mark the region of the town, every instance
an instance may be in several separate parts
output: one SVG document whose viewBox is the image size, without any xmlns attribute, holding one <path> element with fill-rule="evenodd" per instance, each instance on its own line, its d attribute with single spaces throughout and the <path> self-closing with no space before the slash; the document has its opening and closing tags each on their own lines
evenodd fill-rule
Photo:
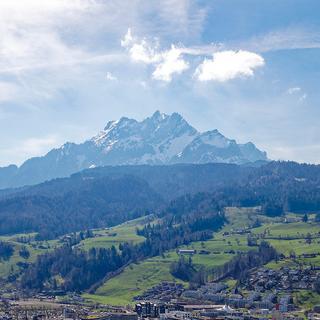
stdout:
<svg viewBox="0 0 320 320">
<path fill-rule="evenodd" d="M 304 267 L 298 268 L 281 267 L 277 270 L 262 267 L 250 271 L 245 281 L 232 289 L 224 282 L 209 282 L 196 289 L 185 289 L 181 284 L 173 282 L 163 282 L 149 289 L 142 295 L 135 297 L 135 303 L 125 307 L 121 307 L 99 304 L 94 306 L 86 304 L 81 298 L 73 297 L 68 301 L 59 302 L 58 297 L 40 296 L 36 299 L 1 299 L 0 320 L 30 319 L 35 320 L 41 319 L 118 320 L 153 319 L 170 320 L 191 320 L 224 319 L 228 320 L 265 319 L 308 319 L 313 320 L 320 319 L 320 305 L 314 305 L 313 310 L 306 313 L 294 302 L 293 293 L 299 290 L 312 290 L 316 281 L 320 274 L 320 267 Z"/>
<path fill-rule="evenodd" d="M 216 261 L 220 262 L 212 269 L 208 263 L 206 271 L 207 277 L 199 282 L 183 282 L 180 278 L 163 279 L 163 274 L 159 274 L 159 280 L 153 285 L 148 285 L 123 303 L 118 304 L 117 294 L 113 293 L 113 302 L 106 296 L 100 296 L 104 301 L 96 300 L 96 295 L 88 296 L 50 288 L 34 293 L 13 287 L 5 280 L 0 290 L 1 305 L 0 320 L 29 319 L 97 319 L 124 320 L 147 319 L 198 320 L 220 319 L 320 319 L 320 305 L 316 299 L 312 300 L 320 291 L 320 274 L 318 242 L 319 237 L 318 226 L 314 215 L 305 216 L 289 215 L 279 218 L 265 218 L 259 214 L 259 209 L 230 208 L 227 212 L 228 223 L 209 240 L 194 242 L 187 246 L 179 247 L 163 257 L 164 261 L 181 261 L 191 268 L 196 268 L 196 264 Z M 79 236 L 64 235 L 57 243 L 71 246 L 79 250 L 86 242 L 115 243 L 125 234 L 133 239 L 137 237 L 137 226 L 150 224 L 152 216 L 142 219 L 134 220 L 119 226 L 91 231 Z M 111 276 L 116 280 L 129 273 L 130 279 L 134 279 L 134 266 L 130 266 Z M 139 287 L 146 278 L 142 272 L 135 280 Z M 22 245 L 46 246 L 32 239 Z M 292 241 L 298 244 L 296 248 L 285 247 L 285 252 L 281 247 Z M 121 295 L 123 283 L 116 282 L 117 289 Z M 279 253 L 265 241 L 273 242 Z M 225 256 L 229 259 L 221 265 L 220 259 Z M 261 223 L 252 222 L 252 218 L 260 219 Z M 167 269 L 173 262 L 166 262 Z M 263 255 L 267 260 L 259 260 Z M 250 263 L 250 259 L 254 259 L 254 263 Z"/>
</svg>

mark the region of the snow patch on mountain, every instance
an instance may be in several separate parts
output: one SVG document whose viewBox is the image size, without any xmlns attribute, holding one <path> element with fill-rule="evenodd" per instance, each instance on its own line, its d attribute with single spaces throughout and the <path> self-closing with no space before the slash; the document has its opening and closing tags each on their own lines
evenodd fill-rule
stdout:
<svg viewBox="0 0 320 320">
<path fill-rule="evenodd" d="M 201 133 L 191 126 L 180 114 L 176 113 L 169 115 L 156 111 L 153 115 L 140 122 L 124 117 L 116 121 L 109 121 L 103 131 L 90 140 L 101 153 L 97 165 L 136 164 L 164 164 L 184 162 L 200 163 L 213 162 L 239 163 L 253 162 L 257 160 L 267 160 L 266 154 L 257 149 L 252 143 L 238 145 L 235 140 L 229 139 L 222 135 L 217 129 Z"/>
<path fill-rule="evenodd" d="M 252 143 L 238 144 L 235 140 L 229 139 L 216 130 L 209 131 L 202 133 L 198 131 L 187 122 L 180 114 L 176 113 L 169 115 L 157 111 L 151 116 L 141 121 L 124 117 L 116 121 L 109 121 L 103 130 L 90 139 L 80 144 L 71 143 L 67 142 L 59 148 L 52 150 L 42 157 L 28 159 L 19 169 L 10 167 L 1 169 L 2 176 L 7 178 L 3 180 L 2 187 L 39 183 L 53 178 L 64 177 L 84 169 L 108 165 L 158 164 L 189 163 L 202 163 L 217 162 L 243 164 L 258 161 L 264 161 L 268 160 L 266 153 L 260 150 Z M 12 178 L 16 181 L 13 185 Z"/>
</svg>

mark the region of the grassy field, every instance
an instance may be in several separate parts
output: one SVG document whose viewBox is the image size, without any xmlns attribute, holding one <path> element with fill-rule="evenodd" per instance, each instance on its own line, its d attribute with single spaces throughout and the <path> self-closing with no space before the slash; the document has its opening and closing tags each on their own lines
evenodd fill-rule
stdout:
<svg viewBox="0 0 320 320">
<path fill-rule="evenodd" d="M 153 221 L 152 216 L 147 216 L 132 220 L 111 228 L 109 228 L 94 230 L 95 237 L 86 239 L 79 244 L 78 247 L 88 250 L 93 247 L 98 248 L 109 248 L 114 245 L 117 249 L 120 243 L 128 242 L 137 243 L 142 242 L 145 238 L 136 234 L 136 229 L 142 227 L 149 221 Z"/>
<path fill-rule="evenodd" d="M 266 240 L 280 252 L 288 256 L 292 250 L 298 255 L 305 253 L 314 253 L 320 251 L 319 245 L 320 239 L 314 238 L 309 245 L 304 239 L 285 240 L 284 237 L 295 237 L 302 238 L 309 233 L 316 238 L 319 234 L 319 224 L 312 222 L 305 223 L 301 221 L 301 216 L 289 213 L 290 223 L 285 223 L 283 218 L 269 218 L 259 214 L 259 208 L 227 208 L 226 213 L 227 223 L 219 232 L 215 233 L 213 238 L 203 242 L 194 242 L 187 246 L 183 246 L 179 248 L 194 249 L 198 252 L 191 257 L 196 268 L 203 266 L 208 269 L 223 265 L 238 253 L 247 251 L 256 248 L 247 246 L 247 234 L 241 234 L 241 230 L 250 227 L 252 233 L 259 235 L 263 234 Z M 106 304 L 122 305 L 131 304 L 134 296 L 142 294 L 145 290 L 163 281 L 181 281 L 173 277 L 169 272 L 171 263 L 180 259 L 177 250 L 171 250 L 163 255 L 151 258 L 129 266 L 120 274 L 104 283 L 92 296 L 85 293 L 84 297 L 89 301 L 98 302 Z M 93 230 L 95 237 L 83 240 L 77 246 L 82 249 L 87 250 L 93 247 L 100 248 L 110 248 L 113 244 L 117 249 L 119 244 L 126 242 L 138 243 L 144 241 L 144 237 L 136 235 L 136 229 L 144 226 L 147 222 L 158 223 L 152 215 L 127 222 L 111 228 Z M 11 272 L 18 271 L 17 262 L 33 262 L 37 256 L 60 245 L 58 240 L 41 242 L 33 241 L 25 245 L 30 253 L 30 257 L 26 260 L 19 255 L 20 248 L 24 245 L 17 241 L 18 237 L 27 235 L 15 235 L 11 236 L 0 237 L 0 240 L 10 242 L 15 248 L 13 256 L 7 261 L 0 261 L 0 277 L 7 277 Z M 295 267 L 297 262 L 308 264 L 320 265 L 320 256 L 313 258 L 298 258 L 296 263 L 289 259 L 284 260 L 277 263 L 273 261 L 266 266 L 275 269 L 285 265 Z M 306 293 L 296 297 L 306 305 L 317 298 Z M 255 228 L 251 228 L 258 219 L 262 226 Z M 228 278 L 229 282 L 234 284 L 234 280 Z M 201 250 L 208 254 L 200 254 Z"/>
<path fill-rule="evenodd" d="M 121 305 L 126 305 L 132 303 L 133 297 L 142 293 L 147 289 L 157 284 L 162 281 L 176 281 L 182 283 L 181 281 L 176 279 L 170 274 L 169 269 L 171 258 L 168 259 L 159 257 L 155 257 L 138 264 L 132 264 L 125 269 L 121 274 L 113 278 L 108 281 L 96 291 L 95 295 L 84 295 L 84 297 L 92 301 L 108 304 Z"/>
<path fill-rule="evenodd" d="M 320 305 L 320 295 L 314 292 L 309 291 L 305 290 L 301 290 L 294 293 L 294 299 L 298 305 L 299 304 L 302 308 L 304 308 L 308 310 L 312 310 L 315 305 Z"/>
<path fill-rule="evenodd" d="M 270 218 L 259 215 L 259 208 L 228 208 L 226 215 L 228 222 L 221 231 L 215 234 L 213 239 L 203 242 L 195 242 L 181 248 L 195 249 L 197 252 L 192 258 L 194 265 L 197 267 L 203 266 L 207 268 L 212 268 L 222 265 L 231 259 L 238 252 L 244 252 L 254 248 L 247 245 L 247 234 L 233 234 L 235 230 L 243 229 L 253 225 L 254 221 L 258 218 L 263 226 L 250 230 L 256 234 L 260 234 L 267 230 L 270 237 L 287 236 L 301 236 L 309 233 L 316 234 L 319 230 L 319 225 L 315 223 L 306 223 L 300 222 L 301 217 L 290 213 L 290 219 L 295 222 L 289 223 L 284 223 L 282 218 Z M 109 304 L 123 305 L 132 303 L 132 297 L 140 294 L 151 287 L 162 281 L 178 281 L 169 272 L 171 262 L 176 261 L 180 258 L 174 249 L 160 257 L 155 257 L 127 267 L 121 274 L 108 281 L 97 290 L 95 295 L 85 295 L 85 297 L 93 301 Z M 308 253 L 312 253 L 319 250 L 318 240 L 314 239 L 311 244 L 307 244 L 304 240 L 276 240 L 270 239 L 269 242 L 280 252 L 288 255 L 293 248 L 296 254 Z M 273 268 L 279 268 L 283 265 L 296 265 L 290 260 L 285 260 L 278 263 L 274 262 L 269 263 L 268 267 Z M 320 264 L 320 257 L 314 258 L 300 259 L 300 262 L 309 263 Z M 135 227 L 129 226 L 129 230 L 128 237 L 132 236 L 132 241 L 142 241 L 142 239 L 137 239 L 135 233 Z M 209 254 L 199 254 L 200 250 L 204 250 L 209 252 Z M 128 226 L 122 226 L 118 228 L 125 230 Z M 229 232 L 229 235 L 225 235 L 224 232 Z M 227 281 L 235 282 L 231 279 Z"/>
<path fill-rule="evenodd" d="M 53 250 L 56 246 L 60 245 L 59 240 L 41 241 L 37 241 L 33 240 L 29 243 L 25 244 L 18 241 L 21 237 L 30 238 L 34 238 L 36 234 L 34 232 L 29 234 L 19 234 L 4 236 L 0 236 L 0 240 L 12 244 L 14 248 L 14 254 L 7 260 L 0 260 L 0 278 L 6 278 L 12 273 L 19 271 L 18 262 L 25 262 L 29 263 L 34 261 L 39 254 L 43 254 L 49 250 Z M 137 235 L 136 230 L 137 227 L 141 227 L 153 217 L 149 216 L 133 220 L 111 228 L 93 230 L 95 237 L 93 238 L 89 238 L 81 242 L 78 246 L 79 247 L 87 250 L 93 247 L 100 248 L 107 248 L 115 245 L 117 248 L 120 243 L 129 242 L 137 243 L 142 242 L 144 238 Z M 27 248 L 30 253 L 30 257 L 27 259 L 22 258 L 19 254 L 20 249 L 24 246 Z"/>
<path fill-rule="evenodd" d="M 304 237 L 309 233 L 313 235 L 319 234 L 320 231 L 319 224 L 312 222 L 304 223 L 306 222 L 294 222 L 290 223 L 276 222 L 268 223 L 260 227 L 253 230 L 254 233 L 260 233 L 267 232 L 267 237 L 288 237 L 292 236 L 297 237 Z"/>
<path fill-rule="evenodd" d="M 85 297 L 97 302 L 103 301 L 103 303 L 108 304 L 124 305 L 132 303 L 132 298 L 137 295 L 142 294 L 147 289 L 163 281 L 174 281 L 181 282 L 180 280 L 173 277 L 170 273 L 170 264 L 175 261 L 178 261 L 179 257 L 174 249 L 163 256 L 159 256 L 148 259 L 137 264 L 133 264 L 128 267 L 119 275 L 109 280 L 97 290 L 95 295 L 85 295 Z M 221 253 L 219 254 L 202 255 L 196 254 L 192 257 L 193 262 L 196 267 L 203 266 L 210 268 L 222 265 L 231 259 L 233 255 Z M 217 247 L 212 244 L 208 245 L 209 240 L 205 245 L 210 248 L 215 250 L 222 245 L 220 243 Z M 195 242 L 192 247 L 197 248 L 201 248 L 201 243 Z"/>
<path fill-rule="evenodd" d="M 94 295 L 84 295 L 84 297 L 92 301 L 107 304 L 124 305 L 132 303 L 133 297 L 142 293 L 147 289 L 157 284 L 162 281 L 175 281 L 182 282 L 174 277 L 170 274 L 170 264 L 174 261 L 178 260 L 179 256 L 175 250 L 171 250 L 163 255 L 148 259 L 138 264 L 133 264 L 128 267 L 119 275 L 109 280 L 100 287 Z M 193 262 L 196 267 L 204 266 L 207 268 L 211 268 L 222 265 L 231 259 L 235 254 L 225 252 L 230 250 L 239 251 L 247 251 L 249 248 L 246 243 L 246 235 L 229 236 L 226 240 L 222 233 L 233 228 L 238 228 L 245 227 L 251 220 L 249 218 L 255 214 L 254 210 L 237 209 L 231 208 L 226 212 L 230 224 L 226 225 L 214 238 L 204 242 L 195 242 L 187 246 L 183 246 L 179 248 L 191 248 L 197 250 L 197 254 L 192 257 Z M 211 252 L 208 254 L 199 254 L 199 250 L 205 250 Z M 243 217 L 239 218 L 239 212 Z"/>
<path fill-rule="evenodd" d="M 278 252 L 285 254 L 287 256 L 293 251 L 296 255 L 300 255 L 304 253 L 315 253 L 320 252 L 320 238 L 312 238 L 311 243 L 307 243 L 304 239 L 309 232 L 313 237 L 319 236 L 320 227 L 318 223 L 312 222 L 305 223 L 303 222 L 296 222 L 288 223 L 275 222 L 266 224 L 258 228 L 253 229 L 252 232 L 256 234 L 261 234 L 266 233 L 266 239 L 270 244 L 276 248 Z M 296 237 L 301 239 L 286 240 L 285 237 Z M 314 262 L 316 263 L 320 262 L 318 258 L 313 258 Z M 271 239 L 273 238 L 279 238 L 277 239 Z"/>
<path fill-rule="evenodd" d="M 14 248 L 14 252 L 10 259 L 6 260 L 0 260 L 0 278 L 6 278 L 12 273 L 19 271 L 19 266 L 18 268 L 17 263 L 22 262 L 28 262 L 26 263 L 34 262 L 37 256 L 46 252 L 49 250 L 53 250 L 58 245 L 58 240 L 42 241 L 32 241 L 28 244 L 24 244 L 17 241 L 17 238 L 24 236 L 28 236 L 30 235 L 22 235 L 18 234 L 20 235 L 4 236 L 0 237 L 0 240 L 12 244 Z M 28 259 L 21 257 L 19 253 L 20 250 L 23 246 L 26 247 L 30 254 Z M 31 237 L 35 234 L 30 234 Z"/>
</svg>

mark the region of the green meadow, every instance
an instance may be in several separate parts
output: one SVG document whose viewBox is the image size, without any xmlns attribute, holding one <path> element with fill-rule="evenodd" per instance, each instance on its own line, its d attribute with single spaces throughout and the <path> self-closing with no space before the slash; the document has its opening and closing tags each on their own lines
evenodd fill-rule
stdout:
<svg viewBox="0 0 320 320">
<path fill-rule="evenodd" d="M 98 289 L 94 295 L 84 295 L 84 297 L 92 301 L 108 304 L 121 305 L 131 304 L 133 301 L 133 297 L 143 293 L 146 290 L 156 285 L 162 281 L 176 281 L 182 283 L 182 281 L 176 279 L 170 274 L 169 269 L 172 257 L 167 258 L 155 257 L 136 264 L 132 264 L 125 269 L 122 273 L 106 282 Z"/>
<path fill-rule="evenodd" d="M 161 256 L 154 257 L 126 267 L 121 273 L 107 281 L 96 290 L 95 294 L 86 294 L 82 295 L 89 301 L 117 305 L 124 305 L 133 303 L 133 298 L 162 281 L 173 281 L 182 282 L 170 275 L 170 263 L 179 260 L 178 249 L 193 249 L 197 252 L 191 257 L 196 268 L 204 267 L 210 269 L 223 265 L 238 253 L 254 249 L 256 247 L 249 247 L 247 243 L 247 234 L 240 231 L 249 227 L 252 233 L 265 239 L 281 253 L 288 257 L 293 250 L 296 255 L 320 252 L 320 240 L 319 235 L 320 225 L 312 220 L 306 223 L 301 221 L 301 215 L 290 213 L 285 218 L 270 218 L 260 214 L 260 208 L 256 208 L 227 208 L 226 215 L 228 223 L 218 232 L 214 234 L 213 238 L 203 242 L 198 241 L 165 253 Z M 142 227 L 147 223 L 156 223 L 160 222 L 151 215 L 126 222 L 115 227 L 93 230 L 95 237 L 83 240 L 76 246 L 80 249 L 88 250 L 92 248 L 109 248 L 114 245 L 117 249 L 121 243 L 128 242 L 136 244 L 144 241 L 144 237 L 137 235 L 136 229 Z M 16 263 L 23 262 L 34 262 L 37 256 L 55 248 L 60 245 L 59 240 L 43 241 L 35 241 L 25 244 L 18 242 L 20 236 L 34 237 L 35 234 L 2 236 L 0 240 L 10 242 L 14 247 L 14 254 L 8 261 L 0 260 L 0 277 L 4 278 L 20 270 Z M 278 262 L 272 261 L 266 266 L 278 270 L 283 265 L 294 266 L 298 263 L 320 265 L 320 255 L 313 258 L 297 258 L 295 262 L 288 258 Z M 295 297 L 307 304 L 317 298 L 306 293 Z M 30 257 L 26 260 L 18 254 L 22 246 L 26 246 L 30 253 Z M 304 238 L 309 232 L 312 236 L 311 242 L 307 243 Z M 261 226 L 252 228 L 258 220 Z M 234 279 L 227 280 L 234 285 Z M 290 236 L 293 240 L 286 240 Z M 181 282 L 186 286 L 189 284 Z"/>
<path fill-rule="evenodd" d="M 301 216 L 290 213 L 290 218 L 295 222 L 285 223 L 283 218 L 269 218 L 259 214 L 259 208 L 227 208 L 226 215 L 228 222 L 220 232 L 214 234 L 214 238 L 203 242 L 194 242 L 187 246 L 183 246 L 179 248 L 195 249 L 198 252 L 192 256 L 192 261 L 196 267 L 204 266 L 206 268 L 213 268 L 222 265 L 231 259 L 238 252 L 244 252 L 254 248 L 247 245 L 247 234 L 231 234 L 236 230 L 243 229 L 253 225 L 257 218 L 263 226 L 251 229 L 252 233 L 257 234 L 263 234 L 267 229 L 269 237 L 290 236 L 302 237 L 309 233 L 315 234 L 319 232 L 319 224 L 312 222 L 305 223 L 300 221 Z M 172 276 L 169 271 L 171 262 L 179 260 L 179 256 L 176 250 L 172 250 L 161 256 L 156 257 L 143 261 L 138 264 L 133 264 L 128 267 L 120 274 L 104 283 L 93 295 L 85 295 L 86 298 L 92 301 L 108 304 L 124 305 L 132 303 L 133 297 L 142 293 L 147 289 L 162 281 L 180 281 Z M 294 240 L 272 239 L 265 239 L 280 252 L 288 255 L 293 249 L 297 255 L 304 253 L 313 253 L 319 250 L 318 239 L 313 239 L 310 245 L 303 239 Z M 278 262 L 270 262 L 267 267 L 274 268 L 279 268 L 284 265 L 296 265 L 290 259 Z M 314 258 L 301 258 L 300 262 L 307 263 L 320 264 L 320 257 Z M 136 240 L 135 228 L 129 230 L 128 236 L 132 235 L 131 241 L 142 241 L 143 239 Z M 209 253 L 207 254 L 200 254 L 201 249 Z M 227 280 L 234 285 L 234 280 Z M 226 231 L 230 234 L 225 235 Z M 120 229 L 124 227 L 119 226 Z"/>
<path fill-rule="evenodd" d="M 58 240 L 42 241 L 32 241 L 26 244 L 18 242 L 18 238 L 22 236 L 34 236 L 34 234 L 18 234 L 20 235 L 2 236 L 1 235 L 0 240 L 7 242 L 13 245 L 14 251 L 12 256 L 7 260 L 0 260 L 0 278 L 6 278 L 11 274 L 19 271 L 19 267 L 17 264 L 22 262 L 29 263 L 34 262 L 36 258 L 39 254 L 43 254 L 49 250 L 53 250 L 58 244 Z M 26 247 L 30 254 L 29 258 L 26 259 L 20 256 L 19 252 L 22 247 Z"/>
<path fill-rule="evenodd" d="M 132 264 L 125 269 L 122 273 L 104 283 L 93 295 L 84 295 L 85 298 L 91 301 L 107 304 L 125 305 L 133 302 L 133 297 L 143 293 L 146 290 L 162 281 L 175 281 L 182 282 L 174 277 L 170 274 L 170 264 L 174 261 L 178 261 L 179 257 L 176 250 L 171 250 L 163 255 L 151 258 L 136 264 Z M 224 239 L 223 232 L 230 229 L 229 223 L 220 232 L 216 234 L 214 238 L 204 242 L 194 242 L 187 246 L 180 246 L 181 250 L 186 248 L 198 250 L 196 254 L 192 256 L 193 263 L 197 267 L 203 266 L 207 268 L 213 268 L 221 265 L 233 258 L 234 254 L 225 252 L 230 250 L 239 251 L 247 251 L 249 248 L 246 243 L 246 235 L 229 236 L 229 239 Z M 234 221 L 235 226 L 240 227 L 246 225 L 248 217 L 254 214 L 255 211 L 239 209 L 244 215 L 240 220 L 236 210 L 233 208 L 227 211 L 228 221 Z M 204 250 L 209 252 L 209 254 L 199 254 L 200 250 Z"/>
<path fill-rule="evenodd" d="M 133 220 L 124 223 L 114 227 L 102 229 L 98 229 L 93 231 L 95 236 L 94 238 L 89 238 L 82 241 L 77 247 L 87 250 L 93 247 L 98 248 L 109 248 L 113 246 L 118 247 L 120 243 L 130 242 L 135 244 L 143 241 L 144 237 L 137 235 L 136 229 L 143 227 L 149 220 L 153 220 L 151 216 L 146 216 L 148 217 L 143 217 Z"/>
</svg>

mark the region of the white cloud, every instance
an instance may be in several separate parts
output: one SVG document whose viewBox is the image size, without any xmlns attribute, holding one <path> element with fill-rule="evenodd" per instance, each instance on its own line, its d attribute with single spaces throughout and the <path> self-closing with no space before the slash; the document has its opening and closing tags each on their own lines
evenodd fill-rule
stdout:
<svg viewBox="0 0 320 320">
<path fill-rule="evenodd" d="M 175 47 L 173 44 L 169 50 L 160 51 L 159 44 L 155 39 L 154 44 L 150 44 L 146 39 L 139 40 L 132 36 L 131 29 L 129 28 L 125 36 L 121 41 L 121 45 L 127 49 L 129 54 L 132 61 L 137 62 L 141 62 L 147 64 L 153 65 L 155 68 L 152 74 L 153 79 L 169 82 L 172 80 L 173 74 L 179 74 L 186 70 L 189 66 L 187 62 L 182 58 L 182 54 L 184 53 L 183 49 Z"/>
<path fill-rule="evenodd" d="M 159 62 L 161 59 L 161 54 L 158 53 L 158 44 L 153 44 L 148 43 L 146 39 L 139 40 L 138 38 L 132 36 L 131 28 L 129 28 L 125 36 L 121 41 L 121 46 L 127 49 L 129 53 L 131 59 L 136 62 L 141 62 L 147 64 L 153 64 Z"/>
<path fill-rule="evenodd" d="M 320 48 L 320 34 L 318 29 L 314 30 L 309 28 L 305 28 L 295 27 L 290 26 L 290 28 L 277 30 L 264 34 L 259 35 L 246 40 L 234 43 L 230 43 L 226 44 L 226 47 L 241 48 L 246 48 L 249 50 L 257 52 L 266 52 L 284 50 L 306 49 L 315 48 Z"/>
<path fill-rule="evenodd" d="M 215 81 L 224 82 L 235 78 L 242 77 L 249 77 L 254 75 L 254 70 L 259 67 L 263 66 L 265 62 L 262 56 L 252 52 L 240 50 L 241 51 L 233 51 L 223 51 L 214 53 L 212 59 L 205 59 L 198 67 L 195 73 L 195 75 L 199 81 L 208 81 L 212 80 Z"/>
<path fill-rule="evenodd" d="M 36 0 L 29 0 L 23 1 L 11 0 L 9 1 L 0 1 L 0 50 L 1 54 L 0 67 L 0 72 L 16 72 L 38 68 L 51 67 L 54 65 L 61 65 L 73 63 L 84 59 L 88 59 L 90 55 L 84 50 L 74 45 L 68 44 L 63 38 L 63 33 L 61 28 L 66 24 L 70 26 L 78 23 L 78 19 L 85 14 L 89 7 L 94 9 L 94 2 L 89 0 L 63 1 L 65 0 L 48 0 L 44 1 Z"/>
<path fill-rule="evenodd" d="M 104 47 L 97 49 L 95 35 L 105 33 L 104 24 L 111 25 L 111 14 L 105 14 L 105 10 L 109 9 L 110 3 L 106 4 L 98 0 L 9 0 L 0 0 L 0 81 L 6 82 L 10 79 L 11 86 L 0 85 L 0 101 L 13 101 L 15 105 L 30 110 L 41 109 L 48 106 L 48 101 L 61 97 L 65 90 L 79 90 L 84 84 L 88 85 L 89 81 L 99 81 L 105 78 L 105 68 L 109 68 L 112 64 L 122 62 L 126 55 L 113 49 L 108 50 Z M 103 15 L 103 27 L 98 22 Z"/>
<path fill-rule="evenodd" d="M 127 32 L 123 39 L 120 40 L 121 46 L 126 48 L 130 47 L 130 46 L 133 42 L 133 38 L 131 28 L 128 28 Z"/>
<path fill-rule="evenodd" d="M 161 54 L 162 60 L 162 62 L 158 64 L 152 75 L 154 79 L 170 82 L 172 79 L 172 75 L 175 73 L 179 74 L 189 68 L 189 66 L 187 62 L 181 58 L 182 51 L 178 48 L 172 46 L 170 50 L 166 51 Z"/>
<path fill-rule="evenodd" d="M 299 87 L 292 87 L 288 89 L 287 92 L 289 95 L 293 95 L 291 94 L 297 93 L 301 91 L 301 88 Z"/>
<path fill-rule="evenodd" d="M 132 60 L 138 62 L 142 62 L 148 64 L 152 64 L 158 62 L 161 58 L 159 54 L 157 53 L 155 49 L 150 46 L 149 45 L 146 41 L 147 40 L 143 40 L 139 43 L 134 43 L 130 49 L 129 50 L 130 55 Z"/>
<path fill-rule="evenodd" d="M 221 52 L 222 44 L 215 45 L 213 44 L 201 47 L 178 47 L 172 44 L 170 49 L 166 50 L 160 50 L 158 41 L 154 39 L 154 43 L 150 42 L 145 39 L 140 40 L 132 35 L 130 27 L 121 42 L 121 45 L 127 50 L 132 61 L 155 66 L 152 76 L 153 79 L 170 82 L 174 74 L 180 74 L 189 68 L 189 63 L 185 60 L 184 56 L 188 55 L 190 58 L 195 57 L 206 57 L 210 53 L 213 59 L 205 59 L 197 68 L 194 74 L 198 80 L 203 81 L 213 80 L 223 82 L 239 77 L 248 77 L 253 76 L 255 69 L 264 65 L 264 58 L 256 53 L 243 50 L 237 51 L 227 50 Z"/>
<path fill-rule="evenodd" d="M 178 34 L 190 35 L 190 32 L 200 32 L 206 15 L 206 9 L 194 4 L 192 0 L 164 0 L 160 3 L 154 2 L 146 3 L 138 1 L 125 0 L 121 1 L 113 0 L 108 1 L 90 0 L 0 0 L 0 50 L 1 54 L 0 67 L 0 73 L 15 73 L 37 69 L 68 66 L 78 64 L 93 62 L 100 58 L 101 52 L 94 53 L 88 44 L 97 36 L 118 34 L 123 31 L 123 25 L 133 25 L 140 31 L 167 35 Z M 132 55 L 137 60 L 143 60 L 152 63 L 157 59 L 152 52 L 148 52 L 149 49 L 143 41 L 132 48 Z M 128 46 L 133 39 L 130 29 L 126 37 L 122 41 L 122 46 Z M 153 16 L 152 23 L 148 23 L 148 17 Z M 122 24 L 117 23 L 121 18 Z M 106 55 L 102 53 L 102 59 Z"/>
<path fill-rule="evenodd" d="M 289 95 L 293 95 L 296 99 L 297 97 L 299 102 L 304 102 L 302 101 L 306 100 L 308 95 L 304 92 L 303 91 L 301 87 L 291 87 L 285 92 Z"/>
</svg>

